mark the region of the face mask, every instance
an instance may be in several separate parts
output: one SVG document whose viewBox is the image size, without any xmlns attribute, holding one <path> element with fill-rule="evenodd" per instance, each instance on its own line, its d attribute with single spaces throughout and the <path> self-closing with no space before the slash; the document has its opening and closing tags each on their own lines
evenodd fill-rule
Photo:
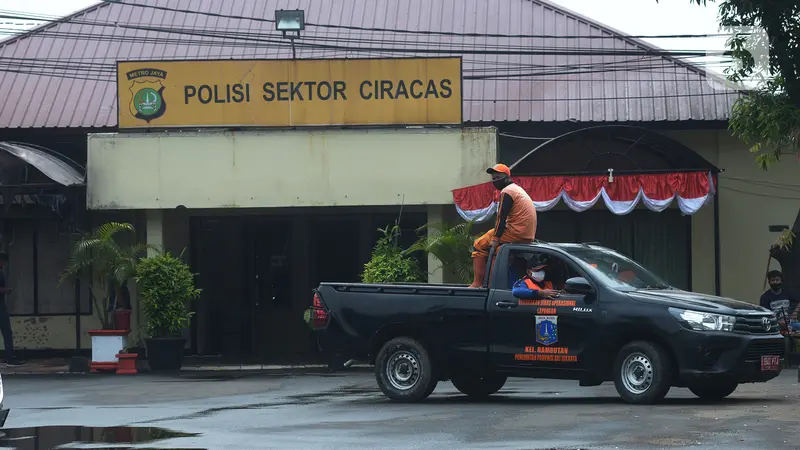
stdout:
<svg viewBox="0 0 800 450">
<path fill-rule="evenodd" d="M 530 277 L 535 281 L 540 282 L 544 280 L 545 275 L 544 271 L 534 271 L 529 273 Z"/>
<path fill-rule="evenodd" d="M 501 190 L 508 186 L 511 182 L 506 178 L 502 179 L 492 181 L 492 183 L 497 190 Z"/>
<path fill-rule="evenodd" d="M 778 290 L 781 288 L 782 284 L 783 283 L 770 283 L 770 286 L 772 290 Z"/>
</svg>

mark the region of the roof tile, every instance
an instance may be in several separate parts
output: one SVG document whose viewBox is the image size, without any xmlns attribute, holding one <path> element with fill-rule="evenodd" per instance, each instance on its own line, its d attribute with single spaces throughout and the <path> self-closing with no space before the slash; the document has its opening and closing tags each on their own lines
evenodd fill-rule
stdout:
<svg viewBox="0 0 800 450">
<path fill-rule="evenodd" d="M 672 58 L 617 55 L 504 55 L 490 52 L 518 47 L 557 47 L 604 50 L 646 50 L 655 48 L 544 0 L 319 0 L 126 0 L 99 4 L 17 38 L 0 43 L 0 127 L 115 127 L 117 118 L 114 73 L 116 60 L 152 59 L 291 58 L 291 48 L 269 22 L 155 9 L 159 7 L 217 14 L 272 19 L 276 9 L 305 9 L 307 22 L 358 27 L 487 34 L 528 34 L 540 37 L 521 38 L 457 36 L 437 34 L 415 34 L 307 26 L 297 46 L 298 58 L 436 56 L 424 53 L 395 53 L 387 49 L 442 48 L 453 49 L 482 47 L 488 51 L 484 54 L 464 53 L 464 121 L 529 121 L 546 122 L 576 120 L 584 122 L 694 121 L 727 120 L 737 92 L 713 90 L 703 71 Z M 545 38 L 541 35 L 614 37 L 607 39 L 576 38 L 566 39 Z M 474 79 L 485 75 L 535 73 L 534 75 Z M 303 47 L 306 42 L 328 46 Z"/>
</svg>

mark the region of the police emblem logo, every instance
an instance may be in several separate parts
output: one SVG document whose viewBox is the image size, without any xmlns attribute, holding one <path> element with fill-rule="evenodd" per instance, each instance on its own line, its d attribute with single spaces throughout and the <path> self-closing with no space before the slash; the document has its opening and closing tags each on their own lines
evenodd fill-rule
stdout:
<svg viewBox="0 0 800 450">
<path fill-rule="evenodd" d="M 536 342 L 543 345 L 551 345 L 558 342 L 558 328 L 557 326 L 558 316 L 535 316 Z"/>
<path fill-rule="evenodd" d="M 165 86 L 161 83 L 166 77 L 166 71 L 155 69 L 139 69 L 125 73 L 130 83 L 129 88 L 131 95 L 129 105 L 129 109 L 132 116 L 148 123 L 164 115 L 167 106 L 164 97 Z"/>
</svg>

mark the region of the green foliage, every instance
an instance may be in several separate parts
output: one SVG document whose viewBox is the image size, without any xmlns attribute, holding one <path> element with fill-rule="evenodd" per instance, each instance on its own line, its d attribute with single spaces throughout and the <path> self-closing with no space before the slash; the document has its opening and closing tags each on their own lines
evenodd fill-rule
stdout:
<svg viewBox="0 0 800 450">
<path fill-rule="evenodd" d="M 146 332 L 149 337 L 166 337 L 179 334 L 181 330 L 187 326 L 190 318 L 193 314 L 187 308 L 187 303 L 199 297 L 200 290 L 195 287 L 194 275 L 187 264 L 167 253 L 161 253 L 141 260 L 137 266 L 137 284 L 143 310 L 146 320 Z"/>
<path fill-rule="evenodd" d="M 786 93 L 780 86 L 780 80 L 763 84 L 758 90 L 737 100 L 734 106 L 730 121 L 730 128 L 734 135 L 750 146 L 750 151 L 756 155 L 756 161 L 761 170 L 767 170 L 772 164 L 780 161 L 782 155 L 800 154 L 800 110 L 794 106 Z"/>
<path fill-rule="evenodd" d="M 408 253 L 420 251 L 434 255 L 442 264 L 442 268 L 454 274 L 464 283 L 469 284 L 473 278 L 473 268 L 471 254 L 471 248 L 477 236 L 473 234 L 474 221 L 460 223 L 453 225 L 443 221 L 435 221 L 429 223 L 417 230 L 427 232 L 405 252 Z"/>
<path fill-rule="evenodd" d="M 365 265 L 361 280 L 366 283 L 423 282 L 423 274 L 416 260 L 404 252 L 396 243 L 396 238 L 399 233 L 399 227 L 395 226 L 391 230 L 388 226 L 384 229 L 378 229 L 385 235 L 378 240 L 370 259 Z"/>
<path fill-rule="evenodd" d="M 94 306 L 94 313 L 101 322 L 104 329 L 109 329 L 111 325 L 111 319 L 108 312 L 108 283 L 112 284 L 117 297 L 117 304 L 122 305 L 121 287 L 134 277 L 137 263 L 150 246 L 142 244 L 123 245 L 119 241 L 120 235 L 129 234 L 135 241 L 135 229 L 130 223 L 124 223 L 110 222 L 100 226 L 90 233 L 79 233 L 74 237 L 67 265 L 61 276 L 60 284 L 69 279 L 75 279 L 85 277 L 89 282 L 91 295 Z"/>
</svg>

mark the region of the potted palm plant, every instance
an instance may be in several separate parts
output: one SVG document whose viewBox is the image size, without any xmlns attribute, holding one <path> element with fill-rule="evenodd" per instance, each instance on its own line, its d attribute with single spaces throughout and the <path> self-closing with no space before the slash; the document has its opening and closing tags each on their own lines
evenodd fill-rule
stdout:
<svg viewBox="0 0 800 450">
<path fill-rule="evenodd" d="M 129 245 L 120 244 L 120 235 L 129 234 L 135 239 L 135 228 L 129 223 L 108 222 L 88 233 L 80 233 L 75 236 L 67 265 L 61 276 L 61 282 L 71 278 L 87 280 L 93 307 L 93 313 L 103 328 L 87 331 L 92 338 L 92 359 L 90 367 L 93 372 L 101 370 L 116 370 L 118 363 L 117 353 L 126 346 L 125 340 L 130 331 L 130 302 L 125 297 L 128 282 L 134 277 L 137 263 L 147 250 L 147 245 L 134 243 Z M 115 316 L 120 317 L 124 320 L 116 320 Z"/>
<path fill-rule="evenodd" d="M 182 366 L 186 339 L 181 336 L 181 331 L 187 326 L 192 315 L 187 306 L 189 302 L 197 298 L 201 291 L 195 287 L 195 276 L 186 263 L 168 253 L 160 253 L 139 261 L 136 270 L 136 278 L 141 307 L 146 319 L 146 344 L 148 364 L 152 370 L 178 370 Z"/>
<path fill-rule="evenodd" d="M 474 221 L 452 224 L 442 221 L 435 221 L 427 224 L 417 230 L 418 232 L 427 231 L 420 239 L 404 252 L 411 253 L 418 251 L 433 255 L 441 262 L 443 270 L 465 284 L 469 284 L 473 278 L 473 270 L 471 254 L 471 248 L 477 236 L 473 233 Z"/>
</svg>

